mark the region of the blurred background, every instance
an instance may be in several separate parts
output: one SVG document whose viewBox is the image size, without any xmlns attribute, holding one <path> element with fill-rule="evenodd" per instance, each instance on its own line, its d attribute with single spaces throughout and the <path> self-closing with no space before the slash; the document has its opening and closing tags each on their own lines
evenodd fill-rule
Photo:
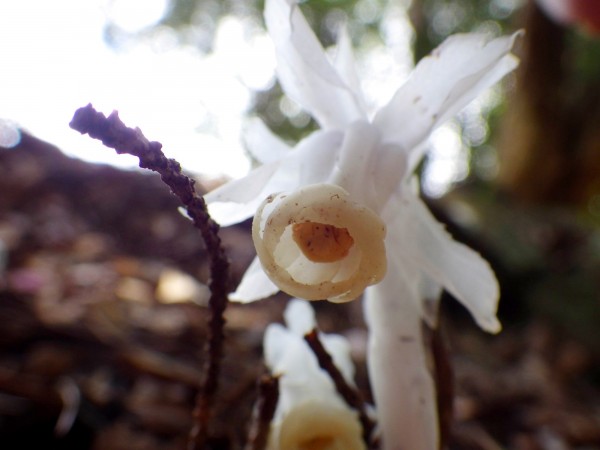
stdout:
<svg viewBox="0 0 600 450">
<path fill-rule="evenodd" d="M 177 204 L 157 179 L 135 169 L 137 160 L 111 151 L 67 127 L 75 110 L 88 103 L 107 114 L 116 109 L 127 126 L 137 126 L 206 187 L 246 174 L 254 163 L 245 150 L 245 126 L 257 117 L 292 144 L 316 128 L 313 120 L 282 92 L 274 76 L 274 51 L 264 28 L 261 1 L 217 0 L 55 0 L 0 2 L 0 317 L 5 327 L 0 332 L 0 433 L 11 446 L 28 442 L 70 448 L 119 448 L 115 441 L 127 443 L 123 448 L 181 448 L 199 373 L 205 311 L 196 307 L 206 301 L 208 269 L 199 237 L 175 211 Z M 455 448 L 600 448 L 600 83 L 600 2 L 593 0 L 307 0 L 300 6 L 325 47 L 333 46 L 340 26 L 348 26 L 364 91 L 373 110 L 387 101 L 418 61 L 452 33 L 483 32 L 496 36 L 526 29 L 515 51 L 523 61 L 517 70 L 432 135 L 427 158 L 420 168 L 422 192 L 433 211 L 455 237 L 482 252 L 495 268 L 503 288 L 499 314 L 506 331 L 497 338 L 482 337 L 456 302 L 444 301 L 451 345 L 456 353 L 459 430 L 455 430 Z M 230 406 L 251 397 L 257 372 L 241 362 L 259 360 L 261 334 L 266 322 L 279 320 L 283 302 L 268 302 L 243 310 L 233 307 L 228 316 L 233 343 L 224 383 L 233 387 L 219 414 L 243 422 L 246 409 Z M 351 335 L 359 356 L 364 341 L 359 306 L 349 306 L 342 316 L 319 304 L 326 328 Z M 237 280 L 253 255 L 246 224 L 222 230 Z M 216 426 L 223 441 L 214 448 L 234 448 L 239 436 L 232 437 L 225 420 Z M 42 429 L 39 442 L 23 430 Z M 74 428 L 84 438 L 68 442 Z"/>
<path fill-rule="evenodd" d="M 76 157 L 108 161 L 114 164 L 135 164 L 132 160 L 111 155 L 71 132 L 64 125 L 76 108 L 90 102 L 103 111 L 118 110 L 124 120 L 145 129 L 152 129 L 155 136 L 190 171 L 214 175 L 240 176 L 250 168 L 243 150 L 243 132 L 245 120 L 258 115 L 281 136 L 295 141 L 315 127 L 309 117 L 281 93 L 274 76 L 274 58 L 272 45 L 265 33 L 262 18 L 262 2 L 153 0 L 107 0 L 87 2 L 64 0 L 52 4 L 30 0 L 1 6 L 0 58 L 5 68 L 0 89 L 0 117 L 14 122 Z M 519 26 L 515 18 L 521 15 L 523 4 L 517 0 L 469 1 L 340 1 L 304 1 L 302 8 L 325 46 L 334 45 L 339 27 L 346 24 L 351 34 L 366 95 L 373 108 L 386 102 L 407 76 L 414 63 L 453 32 L 480 31 L 496 35 L 509 32 Z M 470 107 L 463 120 L 445 128 L 432 140 L 433 153 L 426 174 L 428 192 L 439 196 L 451 182 L 466 178 L 471 163 L 468 148 L 483 146 L 489 141 L 488 119 L 502 102 L 501 92 L 498 88 Z M 482 149 L 478 166 L 482 174 L 494 156 Z"/>
</svg>

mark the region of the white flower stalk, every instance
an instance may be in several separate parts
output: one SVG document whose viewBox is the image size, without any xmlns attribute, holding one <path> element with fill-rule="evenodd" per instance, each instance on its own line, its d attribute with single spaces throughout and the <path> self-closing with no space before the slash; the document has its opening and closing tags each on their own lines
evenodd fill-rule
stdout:
<svg viewBox="0 0 600 450">
<path fill-rule="evenodd" d="M 266 297 L 282 289 L 309 299 L 351 300 L 367 285 L 365 306 L 370 333 L 369 369 L 385 450 L 434 450 L 439 446 L 435 392 L 421 335 L 422 320 L 435 326 L 435 301 L 444 287 L 467 308 L 481 328 L 491 333 L 501 329 L 496 316 L 499 288 L 491 268 L 477 253 L 457 242 L 435 220 L 414 189 L 413 172 L 422 159 L 429 134 L 477 96 L 515 68 L 519 61 L 510 52 L 517 35 L 493 39 L 477 34 L 453 35 L 416 66 L 410 77 L 385 106 L 372 115 L 367 112 L 354 67 L 349 38 L 342 32 L 335 61 L 330 61 L 295 3 L 290 0 L 266 0 L 265 19 L 277 50 L 279 80 L 285 92 L 311 114 L 322 127 L 290 149 L 260 124 L 253 128 L 250 141 L 262 165 L 246 177 L 223 186 L 207 195 L 213 217 L 224 225 L 236 223 L 256 214 L 253 233 L 259 257 L 251 264 L 232 299 L 247 302 Z M 357 208 L 366 215 L 349 213 L 341 220 L 333 220 L 326 210 L 338 208 L 335 194 L 316 211 L 306 217 L 302 209 L 322 192 L 331 192 L 338 186 L 349 211 Z M 386 258 L 387 268 L 381 263 L 361 277 L 352 267 Z M 319 239 L 316 257 L 307 240 L 313 235 Z M 373 239 L 358 231 L 359 227 L 372 228 Z M 317 225 L 333 227 L 326 237 Z M 432 300 L 434 308 L 425 308 L 427 299 Z M 344 284 L 343 280 L 356 280 L 356 285 Z"/>
<path fill-rule="evenodd" d="M 264 350 L 266 362 L 272 373 L 279 376 L 279 399 L 269 437 L 268 450 L 365 450 L 365 445 L 362 438 L 362 431 L 357 412 L 350 409 L 340 397 L 330 377 L 319 367 L 315 356 L 303 338 L 304 334 L 313 330 L 316 325 L 313 310 L 307 302 L 295 299 L 288 304 L 285 314 L 287 328 L 277 324 L 270 325 L 266 330 L 264 342 Z M 348 382 L 352 383 L 354 369 L 349 354 L 349 347 L 347 342 L 342 336 L 319 334 L 323 344 Z"/>
<path fill-rule="evenodd" d="M 258 210 L 253 221 L 253 238 L 259 260 L 270 279 L 282 290 L 292 295 L 309 300 L 329 299 L 334 302 L 348 301 L 360 296 L 367 286 L 379 282 L 385 274 L 386 258 L 384 242 L 385 226 L 379 217 L 372 210 L 351 201 L 347 192 L 339 186 L 327 184 L 306 186 L 289 195 L 283 194 L 268 197 Z"/>
</svg>

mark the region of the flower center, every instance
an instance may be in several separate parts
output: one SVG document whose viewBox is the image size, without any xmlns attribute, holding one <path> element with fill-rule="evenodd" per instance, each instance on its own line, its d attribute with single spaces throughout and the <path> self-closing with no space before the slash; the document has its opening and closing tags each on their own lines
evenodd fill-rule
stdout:
<svg viewBox="0 0 600 450">
<path fill-rule="evenodd" d="M 338 261 L 346 257 L 354 244 L 354 240 L 350 234 L 347 228 L 340 228 L 327 224 L 315 222 L 305 222 L 293 224 L 292 235 L 293 239 L 306 258 L 313 262 L 324 263 L 329 263 Z"/>
<path fill-rule="evenodd" d="M 329 437 L 316 437 L 305 441 L 300 444 L 300 450 L 324 450 L 329 449 L 333 442 L 333 438 Z"/>
<path fill-rule="evenodd" d="M 259 260 L 266 274 L 280 289 L 293 296 L 310 300 L 328 299 L 333 302 L 349 301 L 358 297 L 366 287 L 379 282 L 385 276 L 387 261 L 385 247 L 386 227 L 380 217 L 368 207 L 353 201 L 349 193 L 339 186 L 323 183 L 305 186 L 295 192 L 274 194 L 268 197 L 258 209 L 253 221 L 252 235 Z"/>
</svg>

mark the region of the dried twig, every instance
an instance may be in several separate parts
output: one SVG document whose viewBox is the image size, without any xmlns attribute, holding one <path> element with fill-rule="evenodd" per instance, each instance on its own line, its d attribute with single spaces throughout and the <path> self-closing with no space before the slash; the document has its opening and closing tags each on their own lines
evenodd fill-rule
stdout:
<svg viewBox="0 0 600 450">
<path fill-rule="evenodd" d="M 331 356 L 324 347 L 318 336 L 318 331 L 315 329 L 303 337 L 316 356 L 320 367 L 328 373 L 332 379 L 338 392 L 349 406 L 357 410 L 363 430 L 363 438 L 368 448 L 371 448 L 371 443 L 372 433 L 375 425 L 366 412 L 366 404 L 357 390 L 348 384 L 334 362 Z"/>
<path fill-rule="evenodd" d="M 270 426 L 272 420 L 275 412 L 279 396 L 279 378 L 268 375 L 264 375 L 259 381 L 258 390 L 258 398 L 255 404 L 253 412 L 251 425 L 245 450 L 264 450 L 266 446 L 269 434 Z"/>
<path fill-rule="evenodd" d="M 210 286 L 211 294 L 209 305 L 211 312 L 205 372 L 205 378 L 197 398 L 194 411 L 195 423 L 190 433 L 189 449 L 203 449 L 207 439 L 207 431 L 214 395 L 217 389 L 224 338 L 223 330 L 225 322 L 223 314 L 228 302 L 227 297 L 229 290 L 229 265 L 218 234 L 219 226 L 209 215 L 203 198 L 197 195 L 194 188 L 194 181 L 182 173 L 180 164 L 173 159 L 168 159 L 161 150 L 162 146 L 159 142 L 149 141 L 139 129 L 128 128 L 120 119 L 116 111 L 105 117 L 102 113 L 98 112 L 90 104 L 76 111 L 70 125 L 74 129 L 93 138 L 101 140 L 104 145 L 114 149 L 120 154 L 126 153 L 139 157 L 139 166 L 159 173 L 162 179 L 186 207 L 187 213 L 201 233 L 211 262 L 211 277 Z"/>
</svg>

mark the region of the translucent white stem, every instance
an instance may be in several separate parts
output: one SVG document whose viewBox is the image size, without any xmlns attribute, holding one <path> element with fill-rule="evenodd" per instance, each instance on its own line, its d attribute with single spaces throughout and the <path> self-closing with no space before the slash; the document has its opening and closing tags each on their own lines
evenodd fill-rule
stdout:
<svg viewBox="0 0 600 450">
<path fill-rule="evenodd" d="M 420 303 L 418 284 L 418 277 L 408 277 L 406 271 L 399 273 L 394 267 L 380 284 L 367 288 L 365 299 L 365 309 L 369 333 L 368 369 L 374 394 L 379 424 L 382 432 L 382 450 L 437 450 L 439 439 L 435 387 L 429 368 L 422 337 Z"/>
</svg>

